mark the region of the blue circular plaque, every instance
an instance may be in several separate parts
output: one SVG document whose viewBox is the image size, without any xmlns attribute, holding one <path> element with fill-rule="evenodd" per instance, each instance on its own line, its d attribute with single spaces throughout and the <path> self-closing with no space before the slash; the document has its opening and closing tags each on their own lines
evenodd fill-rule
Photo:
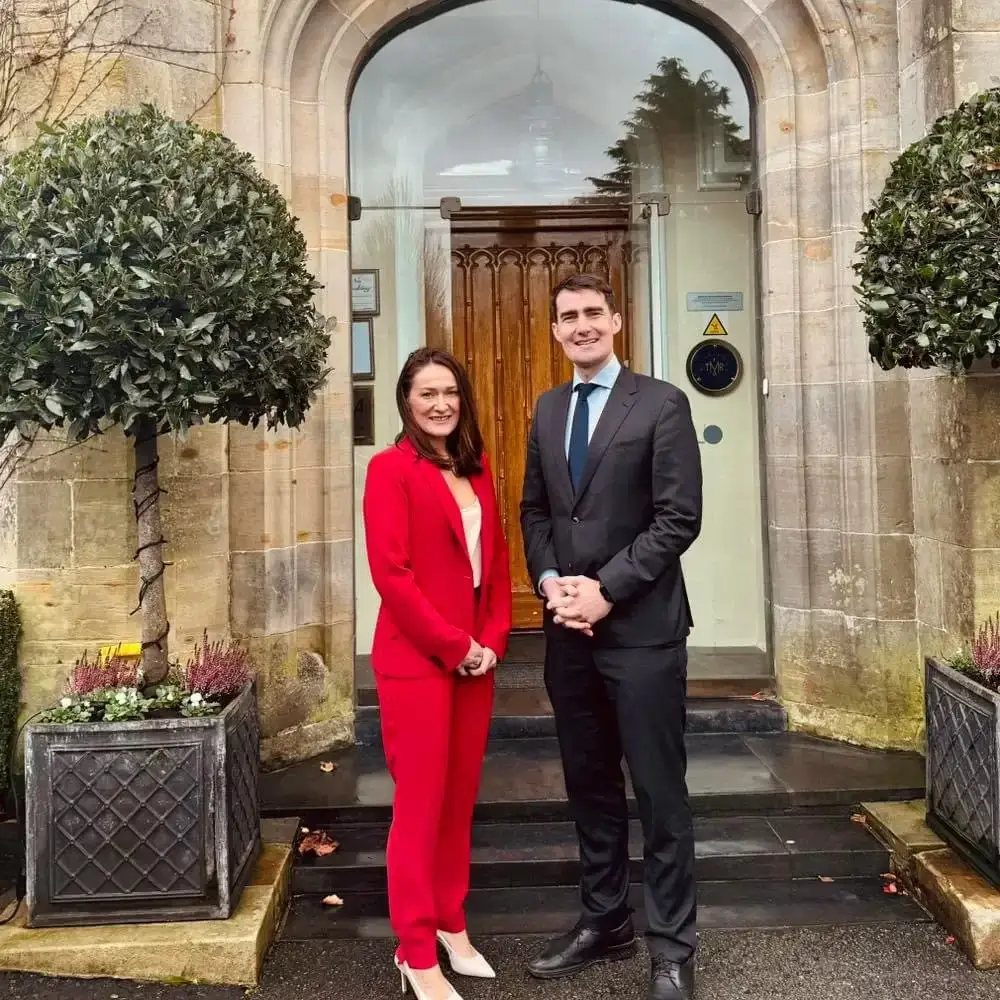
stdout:
<svg viewBox="0 0 1000 1000">
<path fill-rule="evenodd" d="M 697 390 L 707 395 L 723 395 L 731 391 L 739 384 L 743 371 L 742 359 L 736 349 L 727 341 L 713 338 L 700 341 L 689 353 L 686 364 L 688 378 Z"/>
</svg>

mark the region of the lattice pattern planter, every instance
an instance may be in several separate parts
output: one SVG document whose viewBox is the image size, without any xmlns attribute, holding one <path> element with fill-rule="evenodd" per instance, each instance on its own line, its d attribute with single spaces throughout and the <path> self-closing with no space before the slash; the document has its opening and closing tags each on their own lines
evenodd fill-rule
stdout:
<svg viewBox="0 0 1000 1000">
<path fill-rule="evenodd" d="M 951 668 L 933 660 L 927 660 L 925 697 L 927 732 L 927 824 L 973 867 L 996 887 L 1000 885 L 1000 697 Z"/>
<path fill-rule="evenodd" d="M 28 924 L 34 927 L 226 918 L 233 912 L 260 850 L 259 779 L 259 727 L 255 692 L 250 684 L 216 717 L 116 723 L 28 726 L 25 757 Z"/>
</svg>

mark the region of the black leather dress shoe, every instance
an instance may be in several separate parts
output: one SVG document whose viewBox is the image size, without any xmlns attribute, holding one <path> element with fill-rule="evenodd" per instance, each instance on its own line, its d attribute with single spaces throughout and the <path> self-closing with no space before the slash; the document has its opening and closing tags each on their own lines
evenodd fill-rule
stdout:
<svg viewBox="0 0 1000 1000">
<path fill-rule="evenodd" d="M 538 979 L 554 979 L 573 975 L 597 963 L 625 959 L 634 954 L 636 947 L 636 938 L 631 918 L 627 918 L 618 928 L 610 932 L 600 931 L 581 921 L 573 930 L 549 942 L 541 954 L 527 966 L 529 974 Z"/>
<path fill-rule="evenodd" d="M 652 974 L 648 1000 L 694 1000 L 695 990 L 695 962 L 693 958 L 682 964 L 672 962 L 661 956 L 652 957 Z"/>
</svg>

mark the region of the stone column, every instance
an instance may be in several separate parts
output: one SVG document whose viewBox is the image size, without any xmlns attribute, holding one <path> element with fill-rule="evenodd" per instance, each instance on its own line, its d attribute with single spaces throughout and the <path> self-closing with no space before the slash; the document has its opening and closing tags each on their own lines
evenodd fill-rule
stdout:
<svg viewBox="0 0 1000 1000">
<path fill-rule="evenodd" d="M 982 619 L 1000 610 L 1000 479 L 995 428 L 1000 417 L 1000 382 L 987 366 L 978 366 L 971 375 L 956 379 L 938 370 L 910 372 L 910 420 L 912 451 L 916 600 L 922 656 L 951 654 L 968 641 Z M 935 119 L 960 102 L 1000 82 L 996 68 L 1000 54 L 1000 8 L 986 0 L 958 3 L 947 0 L 909 0 L 898 7 L 901 61 L 901 140 L 904 147 L 925 135 Z"/>
</svg>

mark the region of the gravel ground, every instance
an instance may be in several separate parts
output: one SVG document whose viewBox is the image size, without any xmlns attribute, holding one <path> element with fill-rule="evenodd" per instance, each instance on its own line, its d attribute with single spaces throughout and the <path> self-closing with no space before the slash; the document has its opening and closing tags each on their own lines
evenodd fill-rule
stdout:
<svg viewBox="0 0 1000 1000">
<path fill-rule="evenodd" d="M 978 973 L 933 924 L 918 924 L 756 932 L 706 932 L 701 938 L 698 1000 L 963 1000 L 1000 1000 L 1000 972 Z M 391 944 L 386 941 L 283 943 L 272 952 L 261 986 L 255 990 L 190 986 L 166 986 L 113 981 L 58 980 L 0 973 L 0 996 L 8 1000 L 237 1000 L 249 994 L 256 1000 L 374 1000 L 399 996 L 399 982 L 391 966 Z M 522 967 L 539 946 L 539 940 L 504 937 L 479 942 L 499 972 L 495 984 L 453 979 L 466 1000 L 644 1000 L 647 968 L 644 958 L 591 970 L 570 981 L 544 983 L 527 978 Z"/>
</svg>

